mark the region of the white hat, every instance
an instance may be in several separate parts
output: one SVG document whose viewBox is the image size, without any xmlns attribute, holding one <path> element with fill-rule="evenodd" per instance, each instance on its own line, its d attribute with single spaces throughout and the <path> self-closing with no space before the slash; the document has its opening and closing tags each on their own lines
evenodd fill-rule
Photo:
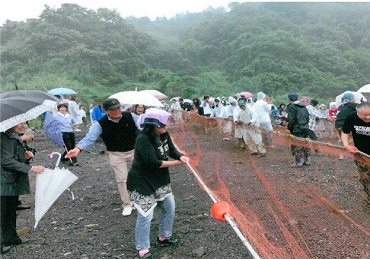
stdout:
<svg viewBox="0 0 370 259">
<path fill-rule="evenodd" d="M 237 103 L 237 100 L 234 98 L 230 96 L 228 100 L 229 103 Z"/>
</svg>

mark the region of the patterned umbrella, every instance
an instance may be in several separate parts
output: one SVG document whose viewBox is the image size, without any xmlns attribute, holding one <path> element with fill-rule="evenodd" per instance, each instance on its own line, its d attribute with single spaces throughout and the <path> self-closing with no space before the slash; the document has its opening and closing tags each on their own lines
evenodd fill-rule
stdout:
<svg viewBox="0 0 370 259">
<path fill-rule="evenodd" d="M 40 115 L 46 111 L 52 110 L 59 101 L 59 99 L 40 91 L 24 90 L 20 90 L 18 91 L 13 91 L 1 94 L 0 97 L 0 132 L 3 132 L 19 124 L 36 118 Z"/>
<path fill-rule="evenodd" d="M 60 129 L 60 127 L 58 127 L 57 123 L 52 114 L 48 113 L 45 118 L 44 123 L 44 132 L 52 142 L 63 148 L 64 144 L 62 133 Z"/>
</svg>

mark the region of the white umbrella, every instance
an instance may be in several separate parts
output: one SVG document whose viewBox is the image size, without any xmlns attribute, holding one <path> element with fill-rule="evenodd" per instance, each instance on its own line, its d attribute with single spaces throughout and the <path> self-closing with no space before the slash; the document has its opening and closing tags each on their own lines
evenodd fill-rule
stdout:
<svg viewBox="0 0 370 259">
<path fill-rule="evenodd" d="M 340 106 L 342 102 L 342 98 L 344 94 L 349 92 L 353 94 L 355 98 L 355 102 L 357 103 L 361 103 L 361 99 L 363 101 L 367 101 L 366 97 L 361 93 L 359 92 L 355 92 L 347 91 L 337 96 L 335 100 L 336 106 L 338 107 Z"/>
<path fill-rule="evenodd" d="M 76 176 L 67 169 L 61 168 L 63 169 L 58 168 L 59 162 L 60 162 L 61 154 L 53 151 L 50 155 L 51 158 L 56 153 L 59 157 L 54 170 L 50 169 L 46 169 L 42 174 L 37 174 L 36 179 L 35 204 L 35 223 L 34 228 L 36 228 L 38 224 L 41 219 L 57 199 L 65 190 L 69 190 L 69 186 L 79 178 Z M 72 194 L 72 199 L 74 199 L 73 192 Z"/>
<path fill-rule="evenodd" d="M 136 104 L 140 104 L 148 106 L 159 107 L 163 107 L 163 105 L 157 98 L 152 95 L 148 93 L 135 91 L 122 91 L 124 92 L 119 92 L 109 97 L 118 99 L 121 104 L 124 105 L 130 104 L 132 105 Z"/>
<path fill-rule="evenodd" d="M 361 88 L 357 90 L 357 92 L 364 93 L 370 93 L 370 84 L 368 84 L 361 87 Z"/>
<path fill-rule="evenodd" d="M 161 92 L 157 90 L 143 90 L 139 92 L 141 92 L 148 93 L 154 96 L 158 99 L 159 99 L 159 100 L 168 98 L 168 96 L 167 96 Z"/>
</svg>

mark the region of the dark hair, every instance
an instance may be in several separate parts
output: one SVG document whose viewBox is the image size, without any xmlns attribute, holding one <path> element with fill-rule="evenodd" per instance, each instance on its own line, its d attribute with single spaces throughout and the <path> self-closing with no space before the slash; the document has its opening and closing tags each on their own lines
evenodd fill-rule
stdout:
<svg viewBox="0 0 370 259">
<path fill-rule="evenodd" d="M 136 113 L 137 115 L 136 110 L 139 106 L 143 106 L 144 110 L 143 112 L 144 114 L 146 109 L 145 105 L 139 104 L 135 104 L 134 107 L 133 112 L 135 115 Z"/>
<path fill-rule="evenodd" d="M 68 105 L 64 103 L 60 103 L 62 104 L 58 104 L 57 107 L 58 112 L 60 108 L 63 107 L 65 107 L 68 111 Z"/>
<path fill-rule="evenodd" d="M 169 136 L 168 132 L 164 133 L 165 134 L 158 135 L 156 132 L 157 127 L 153 124 L 144 124 L 142 131 L 142 133 L 146 134 L 149 138 L 149 141 L 152 143 L 156 144 L 156 146 L 160 146 L 162 141 Z"/>
<path fill-rule="evenodd" d="M 285 103 L 280 103 L 279 105 L 279 109 L 283 107 L 281 106 L 285 106 L 286 107 Z"/>
</svg>

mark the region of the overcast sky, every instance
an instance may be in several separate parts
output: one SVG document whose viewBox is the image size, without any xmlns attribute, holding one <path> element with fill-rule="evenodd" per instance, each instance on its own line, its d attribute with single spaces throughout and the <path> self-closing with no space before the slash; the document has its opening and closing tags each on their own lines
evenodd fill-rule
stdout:
<svg viewBox="0 0 370 259">
<path fill-rule="evenodd" d="M 130 16 L 140 17 L 147 16 L 152 20 L 158 17 L 165 17 L 170 18 L 178 13 L 195 12 L 200 12 L 209 7 L 227 7 L 228 3 L 233 2 L 245 2 L 247 1 L 227 0 L 75 0 L 70 1 L 66 0 L 62 1 L 58 0 L 1 0 L 0 7 L 0 26 L 8 19 L 12 21 L 24 21 L 29 18 L 38 18 L 41 13 L 44 9 L 45 4 L 58 9 L 62 3 L 74 3 L 86 8 L 96 10 L 97 8 L 104 7 L 111 9 L 116 9 L 124 18 Z"/>
</svg>

